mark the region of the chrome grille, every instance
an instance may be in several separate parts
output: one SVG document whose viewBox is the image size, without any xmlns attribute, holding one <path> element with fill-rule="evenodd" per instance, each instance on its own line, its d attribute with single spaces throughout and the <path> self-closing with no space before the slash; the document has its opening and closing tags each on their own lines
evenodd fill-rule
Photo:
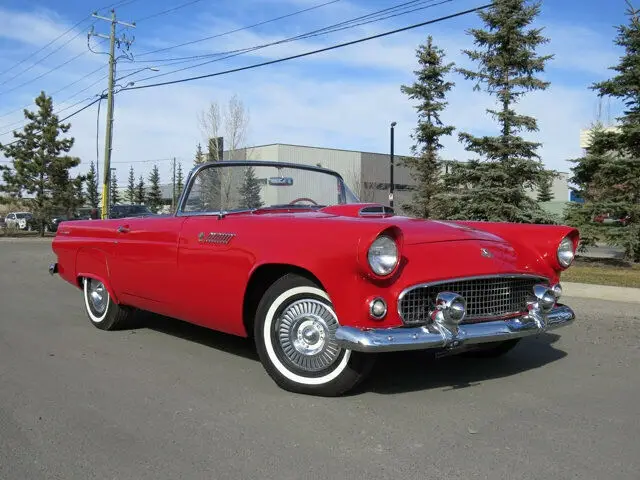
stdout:
<svg viewBox="0 0 640 480">
<path fill-rule="evenodd" d="M 399 304 L 399 312 L 404 323 L 409 324 L 423 323 L 429 318 L 429 314 L 435 307 L 435 300 L 438 293 L 445 291 L 456 293 L 462 296 L 467 301 L 467 314 L 463 323 L 470 323 L 515 315 L 526 310 L 527 301 L 533 293 L 533 286 L 540 283 L 547 284 L 547 279 L 541 277 L 523 276 L 499 276 L 497 277 L 485 277 L 459 280 L 419 286 L 409 290 L 401 297 Z"/>
</svg>

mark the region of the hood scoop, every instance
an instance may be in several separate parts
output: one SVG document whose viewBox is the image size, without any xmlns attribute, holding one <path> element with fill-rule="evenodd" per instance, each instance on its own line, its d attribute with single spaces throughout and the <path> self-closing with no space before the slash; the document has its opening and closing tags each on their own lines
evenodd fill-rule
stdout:
<svg viewBox="0 0 640 480">
<path fill-rule="evenodd" d="M 360 217 L 382 217 L 393 216 L 394 212 L 393 208 L 387 206 L 381 205 L 370 205 L 364 207 L 360 209 L 358 213 Z"/>
<path fill-rule="evenodd" d="M 342 204 L 329 206 L 321 209 L 320 211 L 327 214 L 350 217 L 375 218 L 386 218 L 394 216 L 394 210 L 390 207 L 375 203 L 359 203 L 357 204 Z"/>
</svg>

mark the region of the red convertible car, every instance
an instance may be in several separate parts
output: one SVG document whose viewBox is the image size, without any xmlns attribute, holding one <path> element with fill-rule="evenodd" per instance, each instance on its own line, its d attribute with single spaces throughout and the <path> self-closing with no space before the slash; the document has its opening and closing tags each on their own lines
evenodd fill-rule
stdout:
<svg viewBox="0 0 640 480">
<path fill-rule="evenodd" d="M 368 375 L 376 353 L 415 349 L 437 349 L 439 353 L 499 356 L 510 350 L 520 339 L 573 323 L 574 311 L 558 302 L 561 293 L 560 274 L 573 263 L 579 231 L 566 226 L 427 220 L 396 216 L 388 206 L 359 202 L 338 173 L 323 168 L 274 162 L 225 161 L 203 164 L 191 170 L 174 215 L 67 222 L 61 224 L 52 245 L 57 260 L 48 270 L 82 290 L 88 319 L 100 330 L 124 328 L 134 309 L 146 310 L 231 334 L 253 338 L 263 367 L 280 387 L 294 392 L 331 396 L 343 394 Z"/>
</svg>

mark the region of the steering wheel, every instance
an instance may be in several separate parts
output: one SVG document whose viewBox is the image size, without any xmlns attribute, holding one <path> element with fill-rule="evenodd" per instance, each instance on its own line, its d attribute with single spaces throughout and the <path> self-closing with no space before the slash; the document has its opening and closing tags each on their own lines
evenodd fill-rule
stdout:
<svg viewBox="0 0 640 480">
<path fill-rule="evenodd" d="M 313 203 L 314 205 L 318 205 L 319 204 L 312 199 L 304 197 L 300 197 L 302 198 L 298 198 L 288 203 L 291 205 L 298 203 L 296 202 L 307 201 Z"/>
</svg>

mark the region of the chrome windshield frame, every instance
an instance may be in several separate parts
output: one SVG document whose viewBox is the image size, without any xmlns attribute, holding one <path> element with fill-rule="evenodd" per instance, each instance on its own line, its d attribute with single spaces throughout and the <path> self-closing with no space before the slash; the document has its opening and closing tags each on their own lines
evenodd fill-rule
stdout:
<svg viewBox="0 0 640 480">
<path fill-rule="evenodd" d="M 264 167 L 287 168 L 312 171 L 326 174 L 334 176 L 339 183 L 340 187 L 339 198 L 339 203 L 346 203 L 347 193 L 347 186 L 343 178 L 338 172 L 322 167 L 285 162 L 265 161 L 233 160 L 225 160 L 221 161 L 213 161 L 203 163 L 193 168 L 187 176 L 185 183 L 185 187 L 181 193 L 179 198 L 174 216 L 178 217 L 185 216 L 222 216 L 227 214 L 227 212 L 219 211 L 195 212 L 185 212 L 184 209 L 187 199 L 198 173 L 203 170 L 209 168 L 242 167 L 252 166 L 255 167 Z M 244 213 L 253 209 L 242 210 Z M 233 213 L 239 213 L 240 211 L 234 210 Z"/>
</svg>

